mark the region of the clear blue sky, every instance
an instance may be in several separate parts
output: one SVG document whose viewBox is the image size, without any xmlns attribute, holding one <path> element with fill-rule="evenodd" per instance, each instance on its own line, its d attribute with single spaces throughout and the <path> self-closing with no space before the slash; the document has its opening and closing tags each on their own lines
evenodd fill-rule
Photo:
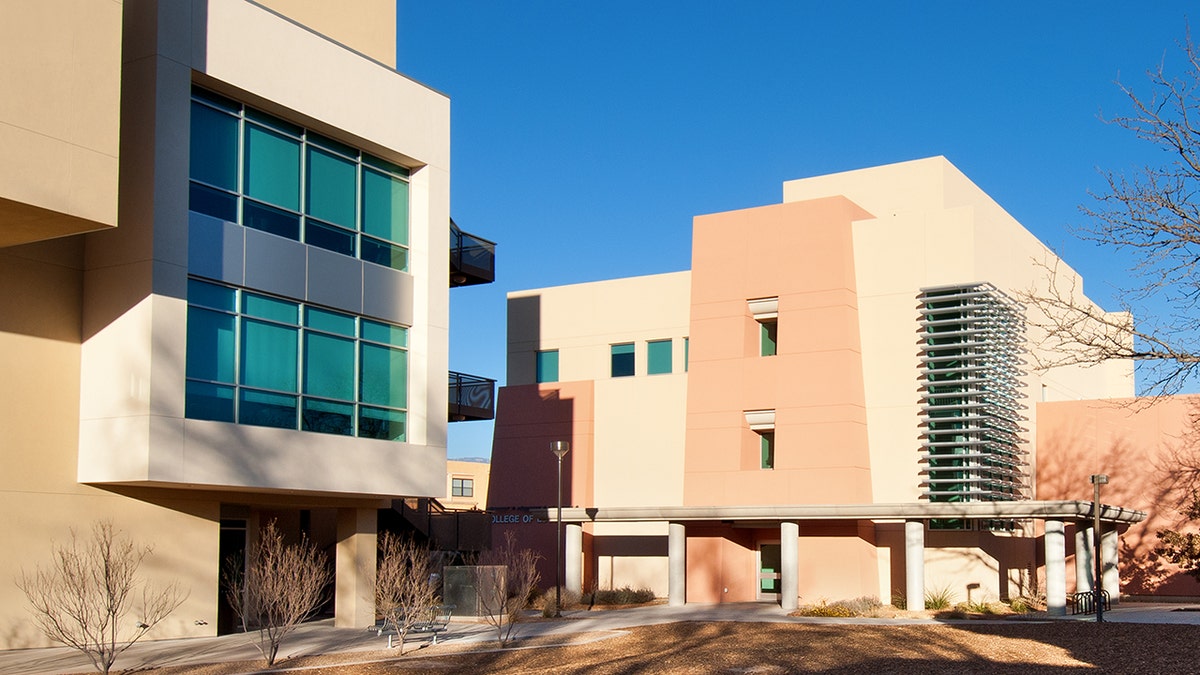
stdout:
<svg viewBox="0 0 1200 675">
<path fill-rule="evenodd" d="M 667 2 L 540 0 L 513 2 L 399 0 L 398 70 L 450 96 L 452 103 L 452 214 L 463 229 L 498 242 L 496 283 L 451 291 L 451 369 L 505 380 L 505 294 L 513 290 L 688 269 L 692 216 L 778 202 L 784 180 L 943 154 L 1086 278 L 1088 294 L 1112 310 L 1112 286 L 1125 282 L 1121 261 L 1068 233 L 1089 190 L 1102 187 L 1097 168 L 1128 170 L 1163 156 L 1098 117 L 1128 111 L 1115 79 L 1147 92 L 1145 72 L 1165 58 L 1168 66 L 1182 64 L 1177 44 L 1185 36 L 1188 2 L 893 2 L 709 1 Z M 452 423 L 449 456 L 488 456 L 491 442 L 491 423 Z"/>
</svg>

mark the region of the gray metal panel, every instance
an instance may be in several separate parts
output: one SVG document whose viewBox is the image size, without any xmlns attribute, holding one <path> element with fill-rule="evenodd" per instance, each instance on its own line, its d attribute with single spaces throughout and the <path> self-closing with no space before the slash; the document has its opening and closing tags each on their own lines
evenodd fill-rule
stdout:
<svg viewBox="0 0 1200 675">
<path fill-rule="evenodd" d="M 358 314 L 362 313 L 363 297 L 363 262 L 354 258 L 311 246 L 308 249 L 308 272 L 306 301 Z"/>
<path fill-rule="evenodd" d="M 363 314 L 372 317 L 409 326 L 413 325 L 413 301 L 414 293 L 412 275 L 371 263 L 363 263 Z"/>
<path fill-rule="evenodd" d="M 306 245 L 285 238 L 248 228 L 243 228 L 245 235 L 245 287 L 256 289 L 294 299 L 304 298 L 307 261 Z"/>
<path fill-rule="evenodd" d="M 189 211 L 188 240 L 188 273 L 241 286 L 244 281 L 244 229 L 237 224 Z"/>
</svg>

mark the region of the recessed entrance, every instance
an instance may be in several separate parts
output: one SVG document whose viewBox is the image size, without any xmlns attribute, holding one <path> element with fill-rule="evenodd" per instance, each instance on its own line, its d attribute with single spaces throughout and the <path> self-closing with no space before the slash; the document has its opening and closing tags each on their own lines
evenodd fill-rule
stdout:
<svg viewBox="0 0 1200 675">
<path fill-rule="evenodd" d="M 758 553 L 758 581 L 757 600 L 765 600 L 778 601 L 780 596 L 780 585 L 781 547 L 779 543 L 760 543 Z"/>
</svg>

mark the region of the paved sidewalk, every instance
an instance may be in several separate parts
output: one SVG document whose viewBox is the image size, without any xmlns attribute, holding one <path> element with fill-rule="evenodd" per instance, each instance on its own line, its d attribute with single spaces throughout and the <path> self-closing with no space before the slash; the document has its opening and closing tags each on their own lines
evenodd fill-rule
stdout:
<svg viewBox="0 0 1200 675">
<path fill-rule="evenodd" d="M 539 620 L 519 625 L 517 635 L 521 637 L 549 636 L 589 632 L 618 634 L 628 627 L 686 621 L 715 621 L 867 624 L 935 624 L 939 620 L 902 618 L 889 619 L 789 617 L 779 606 L 767 603 L 738 603 L 721 605 L 694 604 L 678 607 L 662 605 L 615 610 L 581 610 L 564 612 L 564 620 Z M 118 659 L 115 668 L 120 670 L 234 661 L 263 661 L 255 645 L 257 634 L 237 634 L 219 637 L 166 640 L 138 643 Z M 282 646 L 279 661 L 284 663 L 289 657 L 340 652 L 364 652 L 387 649 L 388 635 L 378 636 L 374 629 L 334 628 L 330 619 L 302 625 Z M 44 675 L 92 672 L 91 664 L 82 654 L 67 648 L 0 651 L 0 674 Z M 1179 624 L 1200 624 L 1200 610 L 1200 606 L 1180 603 L 1145 603 L 1125 602 L 1105 614 L 1106 620 L 1113 622 Z M 448 632 L 439 636 L 438 643 L 488 645 L 495 640 L 495 630 L 483 623 L 454 621 Z M 410 636 L 409 649 L 415 644 L 428 644 L 429 635 Z M 1052 620 L 1094 621 L 1094 616 L 1069 616 Z"/>
</svg>

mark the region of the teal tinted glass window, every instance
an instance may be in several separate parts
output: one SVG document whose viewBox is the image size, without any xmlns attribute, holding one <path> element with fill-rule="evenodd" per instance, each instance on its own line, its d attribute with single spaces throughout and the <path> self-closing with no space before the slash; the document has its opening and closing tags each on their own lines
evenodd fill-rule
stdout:
<svg viewBox="0 0 1200 675">
<path fill-rule="evenodd" d="M 190 380 L 186 382 L 185 416 L 192 419 L 196 419 L 227 422 L 235 422 L 234 387 Z"/>
<path fill-rule="evenodd" d="M 395 441 L 406 441 L 406 413 L 401 411 L 364 407 L 360 407 L 358 436 L 363 437 Z"/>
<path fill-rule="evenodd" d="M 311 328 L 332 333 L 336 333 L 350 338 L 356 337 L 355 320 L 353 316 L 337 312 L 311 307 L 305 307 L 305 326 Z"/>
<path fill-rule="evenodd" d="M 357 194 L 357 170 L 355 162 L 310 146 L 307 153 L 307 204 L 306 213 L 317 218 L 352 229 L 356 227 L 355 213 Z"/>
<path fill-rule="evenodd" d="M 247 315 L 293 325 L 297 324 L 298 312 L 298 304 L 294 302 L 248 293 L 243 293 L 243 313 Z"/>
<path fill-rule="evenodd" d="M 353 340 L 312 332 L 306 332 L 304 338 L 304 393 L 320 397 L 353 401 L 355 397 L 355 349 Z"/>
<path fill-rule="evenodd" d="M 775 437 L 774 432 L 765 432 L 760 435 L 761 469 L 773 469 L 775 461 Z"/>
<path fill-rule="evenodd" d="M 245 318 L 242 325 L 241 364 L 241 383 L 247 386 L 294 393 L 297 389 L 297 329 Z"/>
<path fill-rule="evenodd" d="M 407 332 L 406 328 L 363 319 L 361 329 L 362 333 L 361 337 L 365 340 L 396 346 L 407 346 Z"/>
<path fill-rule="evenodd" d="M 190 178 L 232 191 L 237 191 L 238 117 L 193 101 L 191 108 Z"/>
<path fill-rule="evenodd" d="M 363 343 L 361 347 L 360 378 L 361 383 L 360 400 L 365 403 L 398 408 L 407 407 L 407 353 L 403 350 Z"/>
<path fill-rule="evenodd" d="M 244 189 L 245 194 L 255 199 L 294 211 L 299 211 L 300 181 L 300 142 L 276 132 L 253 124 L 246 124 L 245 132 Z"/>
<path fill-rule="evenodd" d="M 252 425 L 294 429 L 297 425 L 297 419 L 296 396 L 291 396 L 252 390 L 242 389 L 240 393 L 239 408 L 239 423 Z"/>
<path fill-rule="evenodd" d="M 364 168 L 363 177 L 362 232 L 394 243 L 406 245 L 408 241 L 408 184 L 398 178 Z"/>
<path fill-rule="evenodd" d="M 760 356 L 774 356 L 777 352 L 777 321 L 766 321 L 760 323 Z"/>
<path fill-rule="evenodd" d="M 208 283 L 194 279 L 188 279 L 188 305 L 197 305 L 230 312 L 236 311 L 236 291 L 231 288 Z"/>
<path fill-rule="evenodd" d="M 633 376 L 635 373 L 635 352 L 633 343 L 626 343 L 624 344 L 615 344 L 611 346 L 611 377 L 618 377 Z"/>
<path fill-rule="evenodd" d="M 648 374 L 666 374 L 672 372 L 672 340 L 663 340 L 651 341 L 647 343 L 647 370 Z"/>
<path fill-rule="evenodd" d="M 305 398 L 301 412 L 301 430 L 344 435 L 354 435 L 354 406 L 349 404 Z"/>
<path fill-rule="evenodd" d="M 235 379 L 236 349 L 235 316 L 190 305 L 187 315 L 187 341 L 186 374 L 188 378 L 218 382 L 234 383 Z"/>
<path fill-rule="evenodd" d="M 559 354 L 558 350 L 547 350 L 536 352 L 536 381 L 539 383 L 549 383 L 558 382 L 559 376 Z"/>
</svg>

